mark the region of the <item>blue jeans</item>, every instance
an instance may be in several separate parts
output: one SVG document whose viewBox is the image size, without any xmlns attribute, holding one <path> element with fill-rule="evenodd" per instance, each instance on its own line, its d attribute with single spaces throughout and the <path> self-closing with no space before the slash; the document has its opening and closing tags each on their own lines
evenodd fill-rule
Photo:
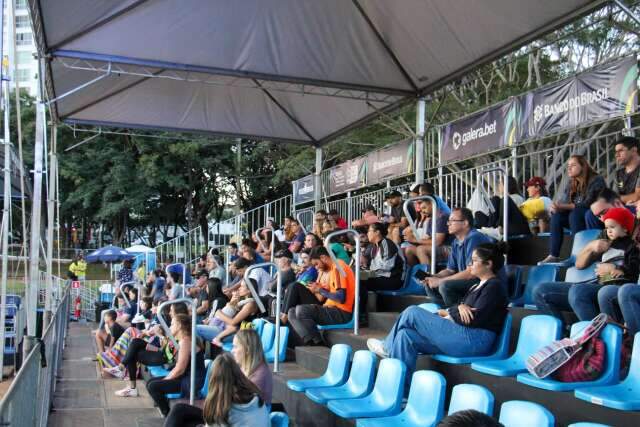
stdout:
<svg viewBox="0 0 640 427">
<path fill-rule="evenodd" d="M 407 380 L 410 381 L 411 376 L 415 369 L 418 353 L 429 354 L 444 354 L 458 357 L 479 356 L 486 355 L 493 349 L 496 333 L 488 330 L 463 326 L 413 305 L 404 310 L 389 334 L 384 340 L 384 347 L 390 357 L 402 360 L 407 366 Z"/>
<path fill-rule="evenodd" d="M 222 332 L 222 329 L 214 326 L 204 325 L 196 325 L 196 335 L 204 340 L 208 341 L 212 341 L 218 334 Z M 233 335 L 224 338 L 222 341 L 225 342 L 233 339 Z"/>
<path fill-rule="evenodd" d="M 618 285 L 606 285 L 600 289 L 597 296 L 599 308 L 601 312 L 609 316 L 619 323 L 624 323 L 624 321 L 618 301 L 618 293 L 621 287 Z"/>
<path fill-rule="evenodd" d="M 575 284 L 569 289 L 568 298 L 571 307 L 581 321 L 586 321 L 591 320 L 600 313 L 600 308 L 598 302 L 599 291 L 606 285 L 596 284 L 586 284 Z"/>
<path fill-rule="evenodd" d="M 587 228 L 586 221 L 587 212 L 591 213 L 590 208 L 581 207 L 577 207 L 570 211 L 561 211 L 556 213 L 551 216 L 550 227 L 551 238 L 550 241 L 550 255 L 557 257 L 559 256 L 564 236 L 564 228 L 570 228 L 572 235 Z"/>
<path fill-rule="evenodd" d="M 608 314 L 617 320 L 624 321 L 629 331 L 633 335 L 640 331 L 640 285 L 634 283 L 630 283 L 622 286 L 610 285 L 606 286 L 599 292 L 598 297 L 602 312 Z M 618 309 L 623 319 L 618 318 Z"/>
<path fill-rule="evenodd" d="M 544 314 L 550 314 L 562 320 L 561 311 L 568 311 L 573 309 L 570 305 L 568 296 L 570 288 L 573 286 L 573 283 L 561 282 L 549 282 L 547 283 L 541 283 L 533 289 L 533 299 L 538 309 Z"/>
</svg>

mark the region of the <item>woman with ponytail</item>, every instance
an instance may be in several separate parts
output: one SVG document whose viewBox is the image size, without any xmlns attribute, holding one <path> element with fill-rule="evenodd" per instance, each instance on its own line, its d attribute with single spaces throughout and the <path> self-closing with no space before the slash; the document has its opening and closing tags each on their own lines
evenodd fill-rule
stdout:
<svg viewBox="0 0 640 427">
<path fill-rule="evenodd" d="M 471 287 L 458 305 L 433 313 L 416 306 L 410 307 L 403 312 L 385 340 L 371 339 L 367 341 L 368 348 L 382 358 L 390 357 L 402 360 L 407 366 L 407 380 L 410 381 L 411 375 L 415 368 L 418 353 L 431 354 L 444 354 L 456 357 L 485 356 L 492 351 L 496 339 L 502 328 L 507 312 L 508 299 L 504 285 L 496 276 L 498 271 L 503 267 L 506 245 L 502 242 L 480 244 L 473 250 L 470 268 L 471 274 L 481 281 Z"/>
</svg>

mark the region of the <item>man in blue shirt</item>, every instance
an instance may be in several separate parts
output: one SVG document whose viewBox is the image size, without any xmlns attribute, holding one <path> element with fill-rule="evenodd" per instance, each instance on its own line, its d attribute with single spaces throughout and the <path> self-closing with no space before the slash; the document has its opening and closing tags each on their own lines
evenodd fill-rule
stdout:
<svg viewBox="0 0 640 427">
<path fill-rule="evenodd" d="M 457 304 L 464 296 L 470 287 L 479 282 L 470 273 L 468 267 L 471 263 L 472 252 L 480 244 L 493 242 L 491 238 L 473 229 L 473 214 L 468 208 L 455 208 L 449 216 L 448 225 L 449 234 L 455 237 L 448 259 L 446 269 L 424 280 L 426 292 L 434 301 L 447 307 Z"/>
</svg>

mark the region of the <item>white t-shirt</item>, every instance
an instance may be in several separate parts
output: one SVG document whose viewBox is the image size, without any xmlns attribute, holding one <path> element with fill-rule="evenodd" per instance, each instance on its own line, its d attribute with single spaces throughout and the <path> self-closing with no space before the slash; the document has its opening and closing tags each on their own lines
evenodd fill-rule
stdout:
<svg viewBox="0 0 640 427">
<path fill-rule="evenodd" d="M 258 287 L 256 290 L 260 296 L 264 296 L 268 294 L 269 290 L 269 283 L 272 279 L 270 275 L 262 268 L 257 268 L 250 271 L 248 278 L 256 280 Z"/>
</svg>

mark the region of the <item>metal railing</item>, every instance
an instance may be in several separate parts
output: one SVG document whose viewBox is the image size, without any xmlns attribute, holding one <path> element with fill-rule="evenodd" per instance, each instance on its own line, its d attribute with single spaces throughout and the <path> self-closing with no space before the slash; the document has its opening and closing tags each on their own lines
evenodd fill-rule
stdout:
<svg viewBox="0 0 640 427">
<path fill-rule="evenodd" d="M 61 364 L 69 318 L 68 314 L 71 306 L 69 288 L 67 288 L 59 301 L 51 321 L 45 328 L 41 339 L 36 342 L 0 403 L 0 426 L 46 426 L 48 422 L 49 411 L 55 386 L 56 374 Z"/>
<path fill-rule="evenodd" d="M 199 226 L 185 233 L 155 247 L 156 255 L 156 264 L 158 269 L 162 265 L 176 263 L 180 263 L 192 266 L 196 263 L 200 256 L 204 254 L 207 249 L 204 244 L 204 238 L 201 227 Z"/>
</svg>

